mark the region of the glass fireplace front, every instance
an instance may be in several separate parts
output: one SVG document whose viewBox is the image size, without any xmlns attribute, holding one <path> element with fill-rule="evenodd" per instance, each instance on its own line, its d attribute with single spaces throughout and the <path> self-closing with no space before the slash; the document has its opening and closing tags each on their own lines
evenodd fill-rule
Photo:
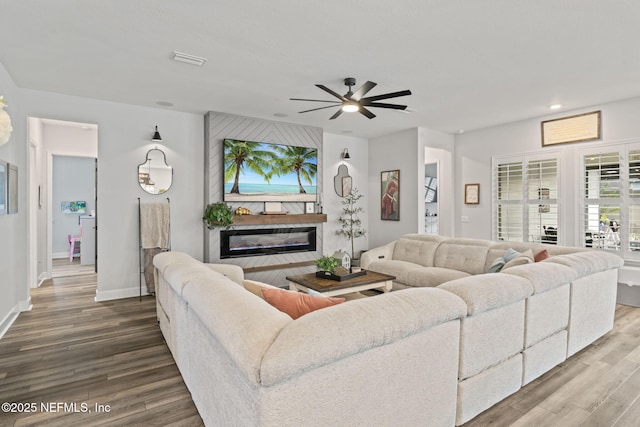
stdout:
<svg viewBox="0 0 640 427">
<path fill-rule="evenodd" d="M 297 227 L 295 228 L 277 228 L 221 231 L 220 248 L 220 259 L 239 257 L 269 255 L 293 252 L 316 251 L 316 227 Z"/>
</svg>

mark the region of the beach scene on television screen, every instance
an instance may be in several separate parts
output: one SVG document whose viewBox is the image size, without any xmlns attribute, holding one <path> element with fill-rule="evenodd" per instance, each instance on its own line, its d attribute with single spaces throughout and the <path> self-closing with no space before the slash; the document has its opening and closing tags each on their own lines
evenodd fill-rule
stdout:
<svg viewBox="0 0 640 427">
<path fill-rule="evenodd" d="M 224 139 L 224 200 L 229 202 L 236 201 L 289 201 L 312 202 L 316 201 L 317 193 L 317 172 L 318 154 L 317 149 L 313 148 L 260 142 L 244 141 L 232 139 Z"/>
</svg>

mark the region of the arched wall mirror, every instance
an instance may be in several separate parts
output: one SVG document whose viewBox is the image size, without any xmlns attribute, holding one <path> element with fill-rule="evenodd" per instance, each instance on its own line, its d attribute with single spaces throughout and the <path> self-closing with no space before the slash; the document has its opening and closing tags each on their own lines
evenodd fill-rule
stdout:
<svg viewBox="0 0 640 427">
<path fill-rule="evenodd" d="M 147 193 L 156 195 L 165 193 L 172 186 L 173 168 L 167 164 L 165 154 L 161 149 L 154 148 L 147 152 L 145 162 L 138 166 L 138 178 L 140 187 Z"/>
<path fill-rule="evenodd" d="M 334 179 L 334 187 L 336 192 L 338 196 L 342 197 L 346 197 L 351 193 L 352 187 L 352 178 L 349 174 L 347 166 L 345 164 L 341 164 L 338 168 L 338 172 Z"/>
</svg>

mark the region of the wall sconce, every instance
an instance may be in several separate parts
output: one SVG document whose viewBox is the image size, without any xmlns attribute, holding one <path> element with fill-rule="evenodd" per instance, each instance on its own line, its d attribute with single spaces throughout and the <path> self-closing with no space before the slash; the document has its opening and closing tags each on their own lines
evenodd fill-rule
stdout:
<svg viewBox="0 0 640 427">
<path fill-rule="evenodd" d="M 344 159 L 350 159 L 350 156 L 347 148 L 345 148 L 341 154 L 341 158 Z"/>
<path fill-rule="evenodd" d="M 160 135 L 158 130 L 158 126 L 156 124 L 155 129 L 155 133 L 153 134 L 152 141 L 154 141 L 158 142 L 162 141 L 162 139 Z"/>
</svg>

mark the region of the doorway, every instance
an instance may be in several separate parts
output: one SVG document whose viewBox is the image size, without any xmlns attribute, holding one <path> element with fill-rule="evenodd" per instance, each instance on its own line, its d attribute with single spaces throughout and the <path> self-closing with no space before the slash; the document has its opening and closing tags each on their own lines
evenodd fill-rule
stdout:
<svg viewBox="0 0 640 427">
<path fill-rule="evenodd" d="M 81 264 L 82 234 L 85 238 L 85 249 L 93 248 L 93 259 L 97 256 L 95 244 L 86 236 L 97 233 L 97 200 L 96 169 L 98 141 L 97 124 L 82 123 L 30 117 L 29 121 L 30 157 L 29 207 L 30 275 L 29 282 L 31 287 L 37 287 L 45 280 L 54 277 L 54 259 L 56 259 L 56 277 L 78 274 L 80 270 L 86 274 L 95 272 L 95 262 Z M 80 251 L 76 254 L 71 253 L 71 243 L 69 237 L 78 237 Z M 83 226 L 80 234 L 80 227 L 83 223 L 88 224 Z M 65 267 L 59 270 L 58 265 Z M 74 264 L 78 264 L 78 268 L 74 268 Z"/>
<path fill-rule="evenodd" d="M 439 231 L 438 222 L 439 218 L 438 201 L 438 188 L 439 164 L 436 162 L 425 164 L 424 198 L 425 210 L 425 229 L 424 233 L 428 235 L 438 235 Z"/>
</svg>

